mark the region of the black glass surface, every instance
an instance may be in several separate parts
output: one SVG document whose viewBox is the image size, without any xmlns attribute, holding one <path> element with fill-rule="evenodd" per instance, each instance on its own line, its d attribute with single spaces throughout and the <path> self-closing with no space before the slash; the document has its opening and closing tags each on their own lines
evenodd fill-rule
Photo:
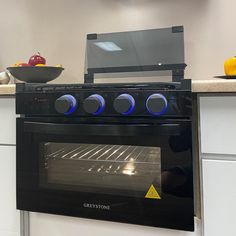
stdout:
<svg viewBox="0 0 236 236">
<path fill-rule="evenodd" d="M 104 194 L 138 197 L 143 197 L 154 182 L 159 194 L 161 194 L 161 161 L 160 157 L 161 153 L 160 148 L 156 147 L 151 147 L 127 145 L 94 144 L 72 143 L 64 143 L 48 142 L 39 144 L 40 154 L 40 187 L 65 190 L 84 191 L 89 192 L 93 194 L 93 188 L 101 188 L 100 192 Z"/>
<path fill-rule="evenodd" d="M 125 93 L 130 94 L 135 100 L 135 106 L 132 112 L 129 116 L 142 117 L 154 117 L 148 111 L 146 107 L 146 102 L 149 96 L 155 93 L 159 93 L 166 97 L 168 104 L 167 109 L 165 113 L 162 117 L 186 117 L 192 115 L 192 107 L 191 92 L 187 91 L 168 91 L 168 87 L 167 88 L 163 87 L 163 89 L 156 89 L 154 84 L 149 86 L 153 86 L 153 89 L 147 89 L 143 86 L 138 89 L 127 88 L 124 86 L 119 87 L 111 86 L 105 89 L 105 88 L 94 87 L 87 89 L 83 89 L 76 91 L 70 91 L 69 95 L 70 94 L 75 97 L 78 102 L 78 106 L 70 117 L 87 117 L 92 116 L 84 110 L 83 105 L 83 101 L 88 97 L 93 94 L 98 94 L 104 97 L 105 101 L 105 107 L 103 111 L 99 114 L 99 117 L 120 117 L 122 120 L 125 116 L 117 112 L 114 108 L 114 101 L 120 94 Z M 16 107 L 16 111 L 18 114 L 22 114 L 47 117 L 48 116 L 62 117 L 65 115 L 58 113 L 55 109 L 55 100 L 69 91 L 54 92 L 51 91 L 47 93 L 43 91 L 43 92 L 34 95 L 34 96 L 30 93 L 16 95 L 17 99 Z M 172 88 L 171 85 L 168 86 Z"/>
<path fill-rule="evenodd" d="M 138 123 L 129 123 L 129 119 L 123 123 L 110 123 L 103 124 L 76 122 L 76 119 L 71 119 L 69 123 L 60 119 L 49 118 L 45 119 L 31 118 L 18 118 L 17 123 L 17 208 L 23 210 L 83 217 L 95 219 L 114 221 L 160 227 L 193 231 L 194 227 L 193 185 L 191 143 L 191 120 L 160 121 L 150 122 L 140 119 Z M 146 151 L 142 158 L 148 157 L 153 166 L 136 164 L 136 173 L 133 165 L 127 166 L 123 165 L 120 174 L 116 173 L 113 178 L 109 172 L 108 159 L 105 167 L 93 161 L 87 161 L 84 154 L 77 156 L 81 160 L 66 160 L 61 157 L 77 148 L 89 148 L 91 152 L 88 157 L 95 158 L 96 153 L 92 153 L 92 147 L 111 148 L 114 144 L 119 149 L 136 148 L 140 151 Z M 51 158 L 47 156 L 59 151 L 60 147 L 67 149 L 65 154 Z M 157 193 L 147 194 L 153 186 Z M 95 167 L 95 173 L 89 173 L 89 169 Z M 143 174 L 136 175 L 141 169 Z M 80 168 L 86 168 L 85 174 Z M 123 152 L 118 152 L 116 158 Z M 115 166 L 120 164 L 112 162 Z M 132 155 L 137 154 L 132 150 Z M 61 165 L 60 161 L 65 162 Z M 70 168 L 72 173 L 69 173 Z"/>
<path fill-rule="evenodd" d="M 182 26 L 172 27 L 168 28 L 133 31 L 98 34 L 92 34 L 87 36 L 86 57 L 85 79 L 90 77 L 94 74 L 99 73 L 103 73 L 104 75 L 99 77 L 104 77 L 113 78 L 117 76 L 118 71 L 123 73 L 119 77 L 131 76 L 140 77 L 159 76 L 164 76 L 177 75 L 183 78 L 183 72 L 186 66 L 184 56 L 184 35 Z M 152 71 L 152 74 L 143 74 L 145 73 L 137 74 L 128 74 L 131 72 L 145 72 Z M 162 73 L 154 73 L 158 71 L 162 71 Z M 105 75 L 109 72 L 109 76 Z"/>
<path fill-rule="evenodd" d="M 165 28 L 161 29 L 155 29 L 135 31 L 112 33 L 98 34 L 93 38 L 87 38 L 87 68 L 102 68 L 113 67 L 136 66 L 175 64 L 184 64 L 184 42 L 183 31 L 177 32 L 173 31 L 173 28 Z"/>
</svg>

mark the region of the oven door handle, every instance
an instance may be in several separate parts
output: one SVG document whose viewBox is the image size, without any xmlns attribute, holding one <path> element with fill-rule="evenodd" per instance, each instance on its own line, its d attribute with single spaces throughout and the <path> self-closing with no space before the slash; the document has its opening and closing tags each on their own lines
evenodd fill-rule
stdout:
<svg viewBox="0 0 236 236">
<path fill-rule="evenodd" d="M 141 135 L 146 136 L 167 135 L 180 135 L 186 127 L 185 122 L 184 124 L 174 123 L 152 124 L 92 124 L 70 124 L 52 123 L 30 122 L 24 122 L 24 132 L 39 133 L 44 134 L 77 135 L 79 136 L 83 135 L 92 136 L 132 136 Z"/>
</svg>

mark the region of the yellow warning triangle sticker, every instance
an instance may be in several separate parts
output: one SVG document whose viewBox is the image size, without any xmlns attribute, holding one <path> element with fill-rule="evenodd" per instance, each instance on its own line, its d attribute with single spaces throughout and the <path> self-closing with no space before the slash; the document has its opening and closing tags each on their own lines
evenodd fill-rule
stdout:
<svg viewBox="0 0 236 236">
<path fill-rule="evenodd" d="M 149 189 L 145 196 L 145 198 L 154 199 L 161 199 L 160 195 L 158 193 L 153 184 L 152 184 Z"/>
</svg>

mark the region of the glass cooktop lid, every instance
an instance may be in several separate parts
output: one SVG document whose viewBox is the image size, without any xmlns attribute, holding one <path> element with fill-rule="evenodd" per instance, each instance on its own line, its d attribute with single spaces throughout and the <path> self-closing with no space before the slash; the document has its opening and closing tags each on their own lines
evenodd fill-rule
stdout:
<svg viewBox="0 0 236 236">
<path fill-rule="evenodd" d="M 95 34 L 87 34 L 86 61 L 86 77 L 90 77 L 98 73 L 113 73 L 149 71 L 162 71 L 162 75 L 170 74 L 170 71 L 175 74 L 181 75 L 183 78 L 183 72 L 186 67 L 184 57 L 184 35 L 183 26 L 177 26 L 175 27 L 135 31 L 113 33 Z"/>
</svg>

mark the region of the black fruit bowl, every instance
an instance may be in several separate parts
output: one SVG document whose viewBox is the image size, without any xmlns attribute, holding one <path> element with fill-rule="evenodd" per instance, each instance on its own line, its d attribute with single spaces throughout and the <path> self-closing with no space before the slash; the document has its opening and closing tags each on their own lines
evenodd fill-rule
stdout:
<svg viewBox="0 0 236 236">
<path fill-rule="evenodd" d="M 43 66 L 41 67 L 33 66 L 29 66 L 22 67 L 24 66 L 20 67 L 8 67 L 7 69 L 11 74 L 12 76 L 21 81 L 23 81 L 29 83 L 45 83 L 49 81 L 53 80 L 59 76 L 62 72 L 65 69 L 61 67 Z"/>
</svg>

